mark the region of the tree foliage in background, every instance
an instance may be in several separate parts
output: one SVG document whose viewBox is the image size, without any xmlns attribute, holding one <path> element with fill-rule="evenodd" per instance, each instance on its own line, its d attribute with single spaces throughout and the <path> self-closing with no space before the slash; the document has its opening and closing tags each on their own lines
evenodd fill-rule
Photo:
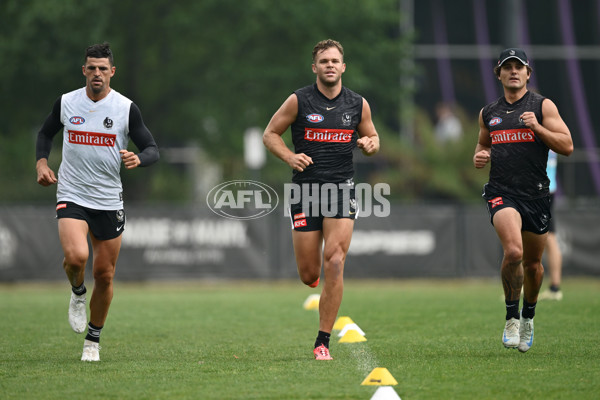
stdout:
<svg viewBox="0 0 600 400">
<path fill-rule="evenodd" d="M 417 110 L 415 116 L 416 143 L 409 144 L 404 141 L 396 141 L 391 138 L 383 138 L 387 146 L 383 147 L 379 155 L 386 167 L 379 168 L 377 174 L 373 179 L 379 182 L 386 182 L 390 184 L 393 197 L 407 203 L 426 201 L 448 203 L 467 203 L 480 202 L 483 185 L 487 180 L 489 172 L 489 166 L 481 170 L 475 169 L 472 160 L 479 130 L 478 121 L 466 115 L 462 109 L 458 109 L 456 113 L 464 130 L 461 137 L 453 141 L 440 142 L 435 138 L 433 121 L 425 111 Z"/>
<path fill-rule="evenodd" d="M 381 160 L 373 159 L 365 179 L 383 179 L 398 185 L 397 197 L 406 199 L 443 194 L 449 198 L 465 198 L 463 176 L 438 175 L 429 143 L 422 152 L 401 143 L 399 136 L 400 79 L 403 53 L 409 39 L 399 35 L 400 6 L 396 0 L 369 0 L 282 2 L 271 0 L 135 1 L 105 0 L 100 8 L 97 2 L 68 0 L 5 0 L 0 5 L 0 54 L 4 62 L 0 64 L 2 95 L 0 99 L 4 122 L 0 128 L 0 167 L 3 173 L 0 202 L 38 203 L 54 199 L 55 191 L 44 189 L 35 184 L 34 145 L 37 132 L 58 95 L 85 85 L 81 72 L 84 50 L 89 44 L 109 41 L 113 49 L 117 71 L 110 85 L 137 103 L 160 148 L 195 146 L 201 148 L 223 171 L 223 179 L 243 179 L 249 177 L 243 158 L 243 132 L 249 127 L 264 128 L 275 111 L 293 90 L 315 81 L 310 67 L 312 46 L 319 40 L 332 37 L 344 44 L 347 69 L 343 79 L 345 85 L 367 98 L 372 108 L 377 127 L 384 140 Z M 191 178 L 184 167 L 164 159 L 148 170 L 122 171 L 128 201 L 185 202 L 190 200 Z M 280 161 L 270 156 L 261 176 L 268 182 L 282 182 L 289 179 L 292 172 Z M 60 160 L 60 144 L 63 137 L 58 134 L 49 162 L 57 169 Z M 439 170 L 449 173 L 447 164 Z"/>
</svg>

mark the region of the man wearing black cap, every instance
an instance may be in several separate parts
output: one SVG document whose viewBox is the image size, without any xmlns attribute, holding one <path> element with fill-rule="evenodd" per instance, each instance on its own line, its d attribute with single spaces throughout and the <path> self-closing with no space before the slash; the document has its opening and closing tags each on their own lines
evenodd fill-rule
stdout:
<svg viewBox="0 0 600 400">
<path fill-rule="evenodd" d="M 502 341 L 505 348 L 517 348 L 522 352 L 528 351 L 533 342 L 533 321 L 537 299 L 543 276 L 542 255 L 545 247 L 550 217 L 549 179 L 545 173 L 549 149 L 563 155 L 568 155 L 574 150 L 570 132 L 552 101 L 528 90 L 527 85 L 532 72 L 525 52 L 518 48 L 508 48 L 501 53 L 494 71 L 504 90 L 504 95 L 494 102 L 485 106 L 479 113 L 479 136 L 473 159 L 475 167 L 481 169 L 491 162 L 488 184 L 484 186 L 483 197 L 486 201 L 491 221 L 503 246 L 503 258 L 501 266 L 501 276 L 504 290 L 506 307 L 506 320 Z M 522 311 L 518 311 L 522 287 L 524 291 Z"/>
</svg>

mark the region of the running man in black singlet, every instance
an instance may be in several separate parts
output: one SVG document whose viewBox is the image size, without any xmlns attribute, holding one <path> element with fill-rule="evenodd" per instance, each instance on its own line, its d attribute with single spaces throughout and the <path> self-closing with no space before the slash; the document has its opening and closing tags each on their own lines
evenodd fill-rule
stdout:
<svg viewBox="0 0 600 400">
<path fill-rule="evenodd" d="M 494 71 L 504 90 L 504 96 L 482 108 L 479 117 L 479 137 L 473 160 L 475 168 L 483 168 L 491 161 L 489 181 L 484 187 L 483 197 L 486 201 L 492 223 L 503 247 L 501 273 L 506 305 L 506 320 L 502 340 L 505 348 L 517 348 L 522 352 L 528 351 L 533 342 L 533 318 L 544 271 L 541 261 L 547 238 L 548 227 L 551 216 L 550 208 L 549 181 L 546 171 L 549 149 L 566 156 L 572 153 L 573 145 L 570 132 L 552 101 L 527 90 L 527 84 L 532 72 L 525 51 L 517 48 L 508 48 L 501 53 Z M 522 312 L 518 312 L 522 287 L 524 292 Z"/>
<path fill-rule="evenodd" d="M 379 139 L 371 117 L 370 107 L 366 100 L 359 95 L 342 86 L 341 76 L 345 70 L 343 59 L 343 47 L 336 41 L 329 39 L 319 42 L 314 48 L 312 69 L 316 76 L 316 84 L 298 90 L 289 96 L 272 118 L 264 132 L 263 140 L 266 147 L 293 169 L 293 181 L 302 197 L 290 202 L 290 215 L 292 222 L 292 237 L 299 276 L 306 285 L 316 287 L 319 282 L 322 260 L 325 281 L 319 303 L 319 330 L 313 352 L 316 360 L 332 360 L 329 351 L 329 338 L 342 300 L 344 263 L 350 244 L 355 218 L 358 211 L 354 197 L 352 150 L 358 146 L 365 155 L 374 155 L 379 149 Z M 291 125 L 295 153 L 288 148 L 281 137 Z"/>
</svg>

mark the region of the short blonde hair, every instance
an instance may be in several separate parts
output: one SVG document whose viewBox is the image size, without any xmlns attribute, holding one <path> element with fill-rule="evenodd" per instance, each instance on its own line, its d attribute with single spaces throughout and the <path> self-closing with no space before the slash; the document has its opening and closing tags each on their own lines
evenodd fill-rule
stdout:
<svg viewBox="0 0 600 400">
<path fill-rule="evenodd" d="M 315 45 L 312 52 L 312 56 L 313 62 L 314 62 L 318 53 L 329 48 L 334 47 L 338 49 L 341 54 L 343 59 L 344 54 L 343 47 L 339 42 L 332 39 L 327 39 L 319 42 Z"/>
</svg>

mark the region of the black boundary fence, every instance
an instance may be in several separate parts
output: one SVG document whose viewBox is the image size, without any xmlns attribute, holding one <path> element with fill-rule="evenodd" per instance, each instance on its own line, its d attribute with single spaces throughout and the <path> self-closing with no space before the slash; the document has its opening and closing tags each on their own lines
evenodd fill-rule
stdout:
<svg viewBox="0 0 600 400">
<path fill-rule="evenodd" d="M 166 207 L 141 207 L 131 206 L 126 209 L 127 221 L 115 279 L 125 281 L 143 281 L 167 279 L 253 279 L 270 280 L 296 278 L 297 274 L 291 239 L 289 218 L 278 210 L 260 219 L 239 220 L 220 217 L 205 209 Z M 357 219 L 345 270 L 346 278 L 449 278 L 498 276 L 502 251 L 484 206 L 426 205 L 405 206 L 392 204 L 390 216 L 384 218 L 372 216 Z M 0 282 L 61 280 L 65 278 L 62 268 L 62 252 L 58 236 L 54 207 L 0 207 Z M 554 211 L 557 231 L 564 258 L 563 275 L 568 276 L 600 276 L 600 210 L 560 208 Z"/>
</svg>

